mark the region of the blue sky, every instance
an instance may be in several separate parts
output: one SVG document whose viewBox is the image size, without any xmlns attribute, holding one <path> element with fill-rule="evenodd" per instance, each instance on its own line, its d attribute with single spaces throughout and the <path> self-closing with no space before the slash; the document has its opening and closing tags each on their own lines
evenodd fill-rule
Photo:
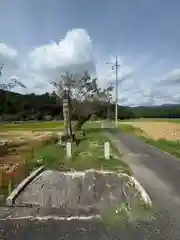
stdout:
<svg viewBox="0 0 180 240">
<path fill-rule="evenodd" d="M 85 0 L 0 0 L 0 20 L 1 24 L 0 43 L 0 62 L 5 64 L 0 82 L 7 82 L 12 77 L 19 78 L 28 88 L 26 92 L 41 93 L 45 91 L 50 91 L 49 81 L 59 78 L 61 72 L 68 69 L 70 71 L 76 69 L 81 72 L 86 69 L 98 76 L 100 86 L 103 87 L 114 81 L 114 74 L 110 66 L 105 64 L 106 61 L 114 61 L 117 54 L 121 66 L 119 72 L 119 103 L 123 105 L 147 105 L 171 103 L 180 103 L 179 85 L 180 83 L 180 13 L 179 15 L 180 4 L 180 0 Z M 19 89 L 14 89 L 17 91 L 26 91 Z"/>
</svg>

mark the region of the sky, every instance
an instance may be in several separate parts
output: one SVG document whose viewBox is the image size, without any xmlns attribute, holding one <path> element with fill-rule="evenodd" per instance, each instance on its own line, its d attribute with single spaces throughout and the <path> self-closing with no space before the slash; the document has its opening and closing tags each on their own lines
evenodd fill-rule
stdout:
<svg viewBox="0 0 180 240">
<path fill-rule="evenodd" d="M 25 93 L 34 93 L 39 94 L 52 91 L 51 81 L 59 81 L 61 75 L 64 71 L 75 72 L 82 72 L 87 70 L 98 78 L 98 83 L 101 88 L 105 88 L 110 84 L 115 83 L 115 73 L 107 62 L 114 63 L 117 55 L 120 66 L 118 76 L 118 104 L 131 106 L 146 105 L 154 105 L 180 103 L 180 13 L 179 15 L 180 4 L 180 0 L 12 0 L 0 0 L 0 20 L 1 24 L 0 33 L 0 65 L 4 64 L 0 83 L 6 83 L 16 78 L 28 87 L 24 89 L 17 87 L 13 91 Z"/>
</svg>

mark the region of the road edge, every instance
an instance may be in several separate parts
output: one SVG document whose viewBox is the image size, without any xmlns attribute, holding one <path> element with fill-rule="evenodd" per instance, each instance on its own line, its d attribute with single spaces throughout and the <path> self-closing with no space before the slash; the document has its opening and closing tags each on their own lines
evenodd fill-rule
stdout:
<svg viewBox="0 0 180 240">
<path fill-rule="evenodd" d="M 42 166 L 40 167 L 34 171 L 26 178 L 19 184 L 7 198 L 6 200 L 6 204 L 7 206 L 11 206 L 14 205 L 15 200 L 28 184 L 42 172 L 44 171 L 45 167 L 46 166 Z"/>
<path fill-rule="evenodd" d="M 129 178 L 129 179 L 133 184 L 135 188 L 139 193 L 144 203 L 152 207 L 153 203 L 152 205 L 152 200 L 151 198 L 145 189 L 141 184 L 134 176 L 129 176 L 128 174 L 124 174 L 122 175 Z M 118 149 L 115 142 L 114 144 L 115 139 L 112 139 L 112 135 L 111 137 L 110 134 L 106 132 L 107 135 L 110 140 L 114 146 L 118 151 L 120 154 L 124 155 L 125 151 L 123 151 L 123 147 L 121 145 L 121 152 L 119 148 Z M 104 124 L 102 122 L 101 124 L 101 128 L 104 128 Z M 111 125 L 114 127 L 116 126 Z"/>
</svg>

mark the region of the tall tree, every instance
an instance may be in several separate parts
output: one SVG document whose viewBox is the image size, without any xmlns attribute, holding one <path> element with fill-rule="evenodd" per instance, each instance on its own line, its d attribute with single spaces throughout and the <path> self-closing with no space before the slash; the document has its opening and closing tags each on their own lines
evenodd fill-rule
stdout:
<svg viewBox="0 0 180 240">
<path fill-rule="evenodd" d="M 96 77 L 91 77 L 91 76 L 87 71 L 82 75 L 74 75 L 67 72 L 66 73 L 61 75 L 61 80 L 57 83 L 53 83 L 57 90 L 57 95 L 62 98 L 64 98 L 63 97 L 66 91 L 69 105 L 69 111 L 68 115 L 69 119 L 69 127 L 71 127 L 71 115 L 75 113 L 78 117 L 78 121 L 76 125 L 76 129 L 81 128 L 81 127 L 92 115 L 98 113 L 96 112 L 100 111 L 102 104 L 104 107 L 104 103 L 110 102 L 112 98 L 111 94 L 112 90 L 112 86 L 105 89 L 98 88 L 97 79 Z"/>
</svg>

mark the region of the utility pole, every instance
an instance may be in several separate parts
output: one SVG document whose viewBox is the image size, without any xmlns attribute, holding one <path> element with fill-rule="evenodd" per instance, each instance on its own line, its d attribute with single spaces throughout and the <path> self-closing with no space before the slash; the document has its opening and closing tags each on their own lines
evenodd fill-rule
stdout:
<svg viewBox="0 0 180 240">
<path fill-rule="evenodd" d="M 2 69 L 4 65 L 3 63 L 0 67 L 0 77 L 2 74 Z"/>
<path fill-rule="evenodd" d="M 120 66 L 118 61 L 118 57 L 116 55 L 116 59 L 115 63 L 111 63 L 107 62 L 106 64 L 108 64 L 112 65 L 112 70 L 115 70 L 116 86 L 116 93 L 115 108 L 115 122 L 117 125 L 118 121 L 118 70 Z"/>
</svg>

